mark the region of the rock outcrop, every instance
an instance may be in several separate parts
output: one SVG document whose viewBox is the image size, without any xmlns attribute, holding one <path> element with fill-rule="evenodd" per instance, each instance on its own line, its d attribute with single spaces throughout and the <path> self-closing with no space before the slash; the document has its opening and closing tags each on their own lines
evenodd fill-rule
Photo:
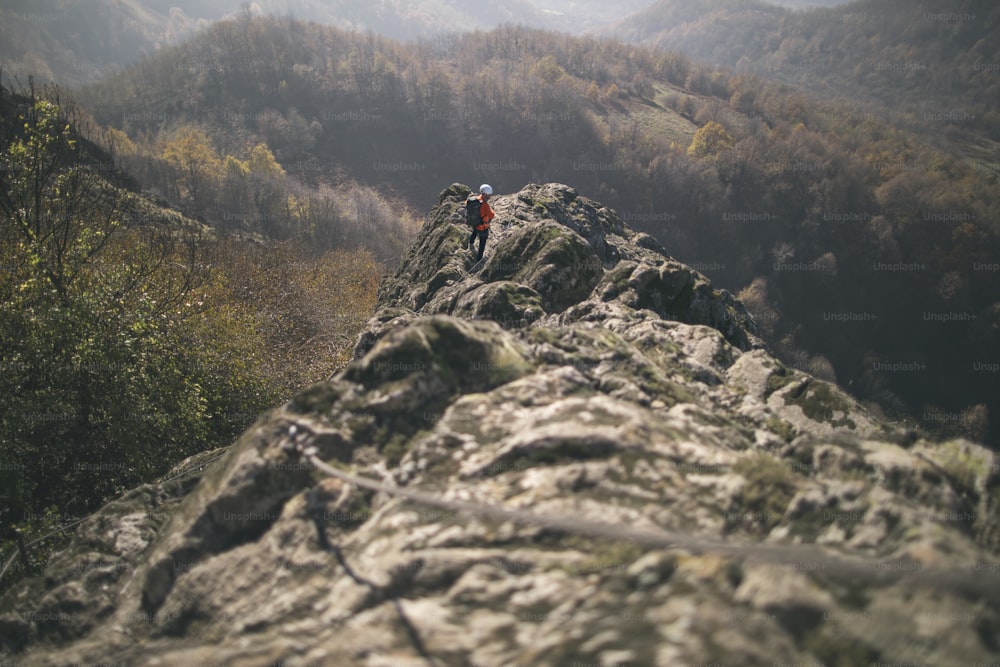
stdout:
<svg viewBox="0 0 1000 667">
<path fill-rule="evenodd" d="M 89 518 L 42 576 L 16 585 L 0 602 L 2 659 L 22 666 L 112 662 L 133 665 L 573 665 L 976 664 L 1000 657 L 1000 474 L 994 453 L 966 441 L 932 443 L 881 424 L 839 388 L 781 364 L 755 336 L 753 322 L 739 302 L 666 253 L 653 238 L 629 230 L 613 212 L 561 185 L 548 184 L 493 199 L 497 214 L 484 263 L 474 267 L 460 215 L 467 187 L 446 189 L 399 271 L 381 287 L 378 312 L 359 339 L 355 362 L 329 381 L 309 388 L 254 426 L 218 459 L 207 454 L 184 463 L 168 481 L 136 489 Z M 343 471 L 442 500 L 435 507 L 319 474 L 302 458 L 297 443 Z M 475 506 L 503 508 L 505 515 L 471 512 Z"/>
</svg>

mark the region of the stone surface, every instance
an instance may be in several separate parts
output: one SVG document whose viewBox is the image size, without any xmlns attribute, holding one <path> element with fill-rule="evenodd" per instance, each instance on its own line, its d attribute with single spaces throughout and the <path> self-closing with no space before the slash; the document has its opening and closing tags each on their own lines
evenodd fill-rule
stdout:
<svg viewBox="0 0 1000 667">
<path fill-rule="evenodd" d="M 220 458 L 185 462 L 186 476 L 136 489 L 89 518 L 42 576 L 18 584 L 0 599 L 0 648 L 3 664 L 256 665 L 558 665 L 989 664 L 1000 655 L 1000 547 L 997 457 L 973 443 L 915 440 L 880 423 L 840 389 L 784 365 L 765 350 L 742 304 L 623 224 L 614 213 L 563 185 L 547 183 L 493 199 L 497 212 L 484 263 L 475 267 L 460 214 L 467 188 L 456 184 L 444 192 L 398 272 L 382 284 L 378 311 L 358 340 L 355 362 L 330 381 L 311 387 L 255 425 Z M 496 518 L 417 503 L 322 476 L 288 447 L 292 431 L 309 433 L 321 459 L 363 476 L 446 499 L 568 519 L 568 526 Z M 625 529 L 672 536 L 672 540 L 629 539 Z M 598 537 L 586 528 L 600 525 L 622 535 Z"/>
</svg>

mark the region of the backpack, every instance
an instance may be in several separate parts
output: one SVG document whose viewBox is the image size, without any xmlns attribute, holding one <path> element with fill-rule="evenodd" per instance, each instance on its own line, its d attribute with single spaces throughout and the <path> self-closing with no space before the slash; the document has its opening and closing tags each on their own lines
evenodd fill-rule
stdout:
<svg viewBox="0 0 1000 667">
<path fill-rule="evenodd" d="M 481 199 L 475 195 L 470 195 L 466 201 L 465 216 L 467 224 L 474 228 L 483 223 L 480 212 L 482 203 Z"/>
</svg>

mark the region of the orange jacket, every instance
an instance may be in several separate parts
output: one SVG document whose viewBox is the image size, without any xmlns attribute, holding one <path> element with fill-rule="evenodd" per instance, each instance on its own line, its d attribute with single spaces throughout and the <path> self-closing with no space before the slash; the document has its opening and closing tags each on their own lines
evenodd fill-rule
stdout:
<svg viewBox="0 0 1000 667">
<path fill-rule="evenodd" d="M 478 199 L 481 201 L 480 216 L 483 222 L 475 227 L 476 230 L 483 231 L 489 228 L 489 223 L 495 216 L 494 212 L 487 202 L 483 200 L 483 196 L 479 195 Z"/>
</svg>

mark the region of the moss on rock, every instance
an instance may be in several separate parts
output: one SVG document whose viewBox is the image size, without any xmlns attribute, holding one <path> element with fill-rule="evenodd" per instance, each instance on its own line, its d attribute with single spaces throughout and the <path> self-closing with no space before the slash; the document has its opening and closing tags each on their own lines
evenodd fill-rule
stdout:
<svg viewBox="0 0 1000 667">
<path fill-rule="evenodd" d="M 766 532 L 781 521 L 795 490 L 794 476 L 787 465 L 770 455 L 761 452 L 742 459 L 733 466 L 733 471 L 743 476 L 745 481 L 739 497 L 740 509 L 729 513 L 729 524 L 734 525 L 741 524 L 757 526 L 761 531 Z"/>
<path fill-rule="evenodd" d="M 452 314 L 459 317 L 489 320 L 495 322 L 505 329 L 527 326 L 536 321 L 545 314 L 541 296 L 532 288 L 515 282 L 507 281 L 500 281 L 485 284 L 465 294 L 458 299 Z"/>
</svg>

